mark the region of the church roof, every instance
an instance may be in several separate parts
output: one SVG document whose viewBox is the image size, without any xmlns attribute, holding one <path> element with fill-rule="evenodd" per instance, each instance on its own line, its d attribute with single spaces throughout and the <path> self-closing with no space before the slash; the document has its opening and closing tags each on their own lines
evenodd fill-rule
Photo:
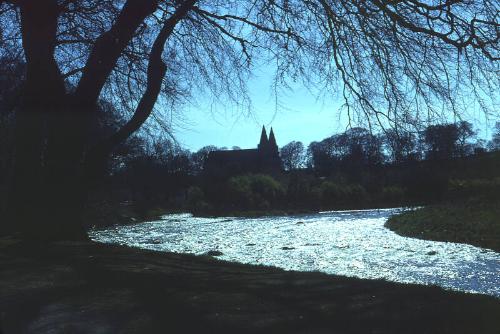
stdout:
<svg viewBox="0 0 500 334">
<path fill-rule="evenodd" d="M 205 163 L 205 168 L 210 172 L 222 173 L 229 174 L 233 173 L 254 172 L 267 171 L 281 168 L 281 160 L 279 156 L 278 149 L 274 133 L 271 127 L 270 137 L 268 138 L 265 127 L 263 125 L 260 142 L 257 149 L 250 149 L 228 150 L 214 151 L 210 152 Z"/>
</svg>

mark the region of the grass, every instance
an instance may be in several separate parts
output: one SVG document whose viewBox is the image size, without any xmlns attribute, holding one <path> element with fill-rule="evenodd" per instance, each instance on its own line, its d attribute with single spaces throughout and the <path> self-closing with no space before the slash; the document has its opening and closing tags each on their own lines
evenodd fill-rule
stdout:
<svg viewBox="0 0 500 334">
<path fill-rule="evenodd" d="M 488 248 L 500 252 L 500 199 L 493 199 L 478 198 L 469 200 L 430 206 L 413 211 L 400 214 L 392 217 L 387 221 L 386 226 L 400 235 L 422 239 L 453 242 L 465 243 L 484 248 Z"/>
<path fill-rule="evenodd" d="M 500 302 L 498 298 L 447 291 L 440 288 L 343 277 L 312 272 L 296 272 L 261 266 L 252 266 L 221 261 L 208 257 L 155 252 L 93 243 L 57 243 L 40 245 L 9 239 L 0 239 L 0 315 L 0 333 L 257 333 L 437 333 L 467 333 L 496 334 L 500 325 Z"/>
</svg>

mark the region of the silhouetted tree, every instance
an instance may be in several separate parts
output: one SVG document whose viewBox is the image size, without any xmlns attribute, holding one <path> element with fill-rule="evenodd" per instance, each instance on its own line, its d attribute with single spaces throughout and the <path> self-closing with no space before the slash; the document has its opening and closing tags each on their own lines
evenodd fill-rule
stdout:
<svg viewBox="0 0 500 334">
<path fill-rule="evenodd" d="M 444 160 L 453 158 L 457 151 L 457 143 L 459 136 L 459 132 L 457 126 L 453 124 L 445 124 L 443 125 L 433 125 L 429 126 L 424 130 L 423 135 L 424 141 L 426 145 L 426 158 L 432 160 Z"/>
<path fill-rule="evenodd" d="M 465 91 L 479 91 L 483 82 L 487 88 L 498 86 L 494 60 L 498 60 L 498 37 L 497 8 L 491 1 L 446 1 L 433 4 L 417 1 L 337 1 L 329 0 L 299 1 L 204 1 L 188 0 L 170 1 L 148 0 L 0 0 L 2 42 L 1 57 L 23 49 L 27 71 L 16 112 L 15 165 L 10 194 L 9 218 L 3 220 L 16 229 L 39 238 L 84 238 L 85 234 L 78 224 L 78 213 L 84 200 L 85 187 L 93 182 L 111 151 L 137 130 L 150 116 L 159 97 L 164 110 L 182 100 L 189 99 L 191 93 L 209 89 L 218 99 L 224 92 L 228 98 L 239 98 L 244 90 L 246 74 L 258 55 L 267 55 L 277 64 L 276 83 L 301 76 L 311 83 L 326 82 L 336 89 L 340 82 L 348 111 L 376 120 L 386 117 L 397 123 L 418 117 L 421 106 L 427 107 L 427 115 L 435 110 L 433 102 L 438 101 L 458 110 L 455 86 Z M 96 140 L 89 135 L 99 114 L 98 101 L 105 96 L 131 117 L 113 135 Z M 164 120 L 156 114 L 156 121 L 165 126 Z M 482 93 L 472 97 L 481 100 Z"/>
<path fill-rule="evenodd" d="M 382 141 L 380 136 L 371 133 L 366 129 L 357 127 L 347 130 L 343 135 L 343 141 L 348 148 L 348 154 L 342 158 L 344 162 L 351 166 L 368 165 L 372 166 L 381 164 L 384 160 L 382 149 Z"/>
<path fill-rule="evenodd" d="M 127 140 L 127 145 L 121 145 L 129 149 L 120 156 L 121 161 L 120 168 L 116 169 L 115 176 L 122 182 L 118 185 L 131 192 L 135 206 L 139 213 L 144 213 L 149 209 L 159 206 L 165 207 L 172 203 L 177 196 L 182 196 L 193 183 L 192 176 L 194 172 L 193 162 L 191 153 L 181 148 L 176 144 L 170 140 L 164 138 L 153 141 L 147 141 L 140 137 L 134 136 Z M 130 139 L 134 139 L 132 144 Z"/>
<path fill-rule="evenodd" d="M 208 146 L 203 147 L 196 152 L 192 154 L 193 167 L 195 172 L 195 173 L 199 173 L 203 171 L 205 163 L 210 153 L 219 149 L 216 146 L 210 145 Z"/>
<path fill-rule="evenodd" d="M 486 140 L 482 139 L 478 139 L 472 144 L 473 148 L 473 154 L 477 155 L 479 154 L 483 154 L 487 152 L 488 143 Z"/>
<path fill-rule="evenodd" d="M 457 155 L 460 157 L 464 157 L 473 154 L 474 150 L 474 142 L 472 141 L 475 137 L 477 133 L 474 129 L 472 123 L 465 121 L 461 121 L 455 125 L 457 128 L 458 133 L 457 146 Z"/>
<path fill-rule="evenodd" d="M 343 133 L 329 137 L 319 142 L 314 142 L 309 145 L 308 152 L 308 166 L 313 168 L 321 174 L 326 175 L 330 174 L 334 169 L 342 169 L 354 173 L 358 173 L 360 169 L 366 166 L 374 166 L 382 164 L 384 160 L 382 141 L 380 136 L 372 134 L 366 129 L 357 127 L 350 129 Z"/>
<path fill-rule="evenodd" d="M 302 142 L 296 141 L 292 141 L 281 148 L 280 153 L 281 158 L 283 163 L 284 170 L 291 170 L 298 169 L 302 167 L 304 162 L 304 146 Z"/>
<path fill-rule="evenodd" d="M 335 162 L 330 154 L 330 151 L 332 140 L 328 138 L 318 142 L 311 142 L 308 147 L 307 154 L 307 166 L 313 169 L 323 175 L 327 174 L 331 171 L 335 164 Z"/>
<path fill-rule="evenodd" d="M 462 120 L 461 122 L 452 124 L 441 124 L 428 126 L 423 133 L 423 140 L 426 147 L 426 157 L 431 160 L 448 159 L 455 157 L 464 157 L 473 153 L 474 149 L 474 144 L 471 140 L 475 138 L 476 133 L 471 123 Z"/>
<path fill-rule="evenodd" d="M 399 131 L 395 129 L 388 129 L 385 133 L 384 137 L 385 145 L 386 149 L 389 154 L 390 161 L 397 163 L 404 162 L 410 160 L 418 160 L 418 154 L 416 150 L 417 144 L 417 137 L 413 133 L 406 131 Z"/>
<path fill-rule="evenodd" d="M 488 144 L 488 149 L 492 151 L 495 151 L 500 150 L 500 122 L 496 122 L 494 132 L 492 136 L 492 138 Z"/>
</svg>

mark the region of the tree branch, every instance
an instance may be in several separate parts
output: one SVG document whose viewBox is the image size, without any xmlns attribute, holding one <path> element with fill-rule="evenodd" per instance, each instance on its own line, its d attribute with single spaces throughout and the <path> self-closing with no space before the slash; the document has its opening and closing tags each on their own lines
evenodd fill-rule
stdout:
<svg viewBox="0 0 500 334">
<path fill-rule="evenodd" d="M 197 0 L 186 0 L 175 11 L 164 24 L 161 30 L 157 36 L 153 45 L 149 58 L 147 77 L 146 89 L 131 119 L 113 135 L 96 146 L 95 150 L 105 156 L 116 146 L 129 137 L 133 132 L 137 131 L 150 115 L 158 98 L 167 68 L 162 59 L 162 55 L 166 42 L 173 32 L 176 26 L 187 14 L 194 5 Z"/>
<path fill-rule="evenodd" d="M 128 0 L 124 6 L 114 25 L 106 32 L 97 39 L 92 50 L 75 93 L 76 102 L 80 104 L 94 104 L 98 99 L 104 85 L 116 64 L 120 56 L 133 37 L 135 32 L 142 22 L 157 9 L 158 0 Z"/>
</svg>

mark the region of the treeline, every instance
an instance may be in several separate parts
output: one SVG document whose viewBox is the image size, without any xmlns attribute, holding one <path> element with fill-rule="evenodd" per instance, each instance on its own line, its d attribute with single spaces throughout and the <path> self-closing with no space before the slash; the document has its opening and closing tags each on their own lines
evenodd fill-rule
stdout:
<svg viewBox="0 0 500 334">
<path fill-rule="evenodd" d="M 389 129 L 380 134 L 374 134 L 363 128 L 352 128 L 343 133 L 334 135 L 318 142 L 313 142 L 306 148 L 301 142 L 293 141 L 281 147 L 280 152 L 284 170 L 289 172 L 307 170 L 317 176 L 329 176 L 338 172 L 355 174 L 359 170 L 416 163 L 439 164 L 456 159 L 462 159 L 500 150 L 500 121 L 495 124 L 493 138 L 489 141 L 478 139 L 471 123 L 463 121 L 458 123 L 431 125 L 420 132 L 405 132 Z M 218 150 L 229 150 L 225 147 L 206 146 L 194 152 L 184 149 L 168 138 L 158 139 L 149 139 L 139 136 L 133 136 L 113 154 L 109 167 L 109 174 L 128 173 L 127 169 L 148 168 L 167 174 L 183 174 L 195 177 L 202 174 L 205 162 L 210 152 Z"/>
<path fill-rule="evenodd" d="M 433 125 L 418 133 L 398 133 L 393 129 L 381 134 L 373 134 L 363 128 L 355 128 L 311 144 L 306 149 L 301 142 L 291 142 L 280 149 L 285 172 L 271 175 L 230 175 L 216 179 L 204 174 L 203 167 L 210 152 L 221 148 L 207 146 L 195 152 L 187 151 L 168 138 L 150 138 L 144 135 L 133 136 L 116 150 L 107 163 L 107 167 L 98 184 L 90 193 L 88 207 L 92 213 L 90 221 L 98 221 L 101 214 L 107 213 L 103 223 L 108 223 L 117 210 L 123 210 L 124 221 L 133 216 L 147 217 L 152 210 L 173 211 L 190 211 L 203 215 L 286 213 L 322 210 L 371 208 L 432 203 L 478 191 L 498 193 L 500 164 L 499 152 L 500 144 L 500 123 L 496 125 L 492 140 L 486 143 L 476 138 L 470 123 L 463 122 L 455 124 Z M 15 120 L 10 113 L 2 113 L 0 127 L 2 134 L 0 147 L 2 158 L 0 183 L 3 198 L 6 194 L 10 163 L 10 144 L 9 129 Z M 111 126 L 120 122 L 120 116 L 112 120 L 102 119 L 95 136 L 102 137 L 112 131 Z M 101 108 L 113 108 L 103 102 Z"/>
<path fill-rule="evenodd" d="M 438 201 L 448 197 L 461 196 L 476 189 L 495 193 L 499 177 L 500 123 L 496 124 L 492 139 L 488 142 L 478 139 L 472 125 L 467 122 L 432 125 L 419 132 L 402 131 L 391 129 L 377 135 L 363 128 L 353 128 L 311 144 L 306 148 L 302 143 L 294 141 L 283 146 L 280 151 L 285 173 L 269 175 L 228 175 L 217 179 L 204 174 L 203 168 L 210 151 L 225 149 L 209 145 L 195 152 L 185 150 L 168 137 L 150 137 L 143 133 L 131 137 L 114 151 L 89 195 L 89 207 L 97 213 L 109 210 L 111 214 L 116 211 L 116 205 L 128 208 L 137 214 L 146 216 L 151 209 L 174 210 L 188 210 L 204 214 L 219 214 L 255 211 L 264 212 L 276 210 L 289 212 L 317 210 L 361 208 L 421 204 Z M 13 128 L 15 124 L 15 108 L 24 70 L 22 64 L 0 59 L 0 208 L 5 209 L 9 177 L 13 169 Z M 107 137 L 126 121 L 126 117 L 104 100 L 99 103 L 103 115 L 95 125 L 93 136 L 97 141 Z"/>
<path fill-rule="evenodd" d="M 373 134 L 364 128 L 354 128 L 312 144 L 306 149 L 301 142 L 292 142 L 282 147 L 280 151 L 285 173 L 270 175 L 231 175 L 218 179 L 200 177 L 198 183 L 190 188 L 187 199 L 189 210 L 205 214 L 240 214 L 263 213 L 276 211 L 293 212 L 317 210 L 354 209 L 427 204 L 460 197 L 481 194 L 494 196 L 500 193 L 500 131 L 500 123 L 496 123 L 494 137 L 488 142 L 478 140 L 471 124 L 466 121 L 453 124 L 432 125 L 420 132 L 401 132 L 391 129 L 381 134 Z"/>
<path fill-rule="evenodd" d="M 363 128 L 355 128 L 311 144 L 306 149 L 301 142 L 292 142 L 282 147 L 280 151 L 285 172 L 271 175 L 230 175 L 216 179 L 203 173 L 204 164 L 211 151 L 222 149 L 214 146 L 207 146 L 195 152 L 187 151 L 168 138 L 153 138 L 143 135 L 133 136 L 114 151 L 98 184 L 90 193 L 88 206 L 92 212 L 90 221 L 97 221 L 100 214 L 108 212 L 106 221 L 119 210 L 123 210 L 124 222 L 130 216 L 147 217 L 152 210 L 173 211 L 190 211 L 204 215 L 281 213 L 302 212 L 316 210 L 354 209 L 424 204 L 485 190 L 493 193 L 498 192 L 499 160 L 500 136 L 500 122 L 496 125 L 493 139 L 488 142 L 477 140 L 471 123 L 462 122 L 455 124 L 433 125 L 418 133 L 400 132 L 389 130 L 382 134 L 373 134 Z M 9 130 L 15 121 L 11 113 L 2 113 L 0 127 L 2 134 L 0 148 L 2 155 L 0 186 L 5 198 L 10 165 L 10 143 Z M 119 113 L 104 113 L 114 115 L 117 119 L 102 119 L 96 130 L 96 137 L 103 137 L 112 130 L 112 125 L 121 123 Z M 113 108 L 103 101 L 101 108 Z"/>
<path fill-rule="evenodd" d="M 312 142 L 306 150 L 301 142 L 292 141 L 281 148 L 281 155 L 285 169 L 292 170 L 307 167 L 315 170 L 322 174 L 330 174 L 333 170 L 355 168 L 362 166 L 375 166 L 385 164 L 396 164 L 427 160 L 432 161 L 466 157 L 500 149 L 500 122 L 496 123 L 492 139 L 488 142 L 477 138 L 477 133 L 470 122 L 462 121 L 457 123 L 430 125 L 423 130 L 415 132 L 389 129 L 380 134 L 374 134 L 366 129 L 357 127 L 324 139 L 318 142 Z"/>
<path fill-rule="evenodd" d="M 482 193 L 493 195 L 500 193 L 500 155 L 498 151 L 500 140 L 500 124 L 496 125 L 492 140 L 486 143 L 477 139 L 470 123 L 462 122 L 455 124 L 432 125 L 419 133 L 398 133 L 391 129 L 382 134 L 372 134 L 366 129 L 356 128 L 310 144 L 307 150 L 300 142 L 293 142 L 284 146 L 280 151 L 286 172 L 272 174 L 227 175 L 217 178 L 203 173 L 203 165 L 210 152 L 218 148 L 210 145 L 196 152 L 182 150 L 168 141 L 141 144 L 142 153 L 127 162 L 123 162 L 116 170 L 116 176 L 121 178 L 120 184 L 134 183 L 134 202 L 141 207 L 154 205 L 195 212 L 202 215 L 286 213 L 340 209 L 354 209 L 425 204 Z M 148 175 L 147 180 L 140 175 Z"/>
</svg>

